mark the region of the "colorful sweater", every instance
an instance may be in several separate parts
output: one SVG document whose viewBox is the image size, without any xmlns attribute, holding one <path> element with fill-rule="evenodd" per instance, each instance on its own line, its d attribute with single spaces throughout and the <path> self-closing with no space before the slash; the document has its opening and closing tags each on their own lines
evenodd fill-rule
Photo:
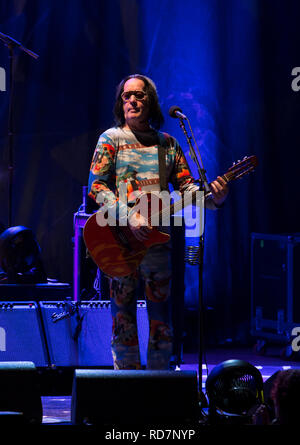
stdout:
<svg viewBox="0 0 300 445">
<path fill-rule="evenodd" d="M 146 142 L 138 135 L 129 130 L 118 127 L 113 127 L 104 132 L 99 138 L 93 157 L 90 169 L 88 195 L 101 205 L 105 202 L 108 208 L 116 206 L 118 218 L 121 211 L 128 211 L 127 205 L 135 202 L 138 192 L 160 191 L 158 152 L 158 144 L 163 145 L 166 155 L 166 172 L 167 182 L 173 185 L 173 189 L 181 193 L 193 191 L 199 189 L 191 174 L 183 152 L 176 139 L 166 133 L 155 131 L 149 134 Z M 127 194 L 126 203 L 119 199 L 121 190 Z M 213 201 L 206 207 L 215 208 Z"/>
</svg>

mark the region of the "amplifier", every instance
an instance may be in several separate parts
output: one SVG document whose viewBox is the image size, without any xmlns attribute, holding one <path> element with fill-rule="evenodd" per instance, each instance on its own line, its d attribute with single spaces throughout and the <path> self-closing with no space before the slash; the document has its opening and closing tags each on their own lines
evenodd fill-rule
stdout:
<svg viewBox="0 0 300 445">
<path fill-rule="evenodd" d="M 57 366 L 69 366 L 108 367 L 113 366 L 113 362 L 111 350 L 111 343 L 112 323 L 110 301 L 96 300 L 98 301 L 88 301 L 74 302 L 58 301 L 54 302 L 42 301 L 40 303 L 41 312 L 45 330 L 51 364 Z M 141 361 L 142 365 L 146 365 L 147 357 L 147 350 L 149 334 L 149 325 L 145 301 L 137 301 L 137 319 Z"/>
<path fill-rule="evenodd" d="M 26 302 L 0 301 L 0 362 L 20 361 L 33 362 L 37 367 L 48 366 L 48 359 L 47 350 L 45 342 L 37 303 L 33 302 Z"/>
<path fill-rule="evenodd" d="M 46 283 L 26 284 L 0 284 L 0 300 L 7 301 L 32 301 L 49 300 L 54 301 L 66 299 L 71 299 L 72 294 L 71 285 L 68 283 L 62 283 L 54 281 L 50 281 Z"/>
</svg>

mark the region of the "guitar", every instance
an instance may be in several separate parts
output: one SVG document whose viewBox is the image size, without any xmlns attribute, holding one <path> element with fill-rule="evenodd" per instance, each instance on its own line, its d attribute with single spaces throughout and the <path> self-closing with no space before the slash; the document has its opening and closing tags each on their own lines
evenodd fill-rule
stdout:
<svg viewBox="0 0 300 445">
<path fill-rule="evenodd" d="M 170 238 L 169 234 L 164 233 L 153 227 L 149 234 L 148 238 L 142 242 L 136 239 L 128 225 L 125 226 L 99 225 L 97 221 L 97 213 L 101 212 L 101 207 L 100 210 L 89 217 L 83 229 L 83 236 L 86 246 L 91 257 L 98 267 L 107 275 L 113 277 L 119 277 L 129 275 L 135 272 L 149 248 L 154 245 L 166 243 Z M 256 156 L 250 156 L 233 164 L 222 177 L 227 183 L 238 179 L 251 172 L 256 168 L 258 161 Z M 172 215 L 194 200 L 197 192 L 190 192 L 187 200 L 185 194 L 182 198 L 170 205 L 167 209 L 163 207 L 161 200 L 159 198 L 158 215 L 151 214 L 151 201 L 153 205 L 153 193 L 146 193 L 146 198 L 149 205 L 147 215 L 149 215 L 148 222 L 150 225 L 153 217 L 160 218 L 166 210 Z M 139 199 L 133 208 L 138 205 Z"/>
</svg>

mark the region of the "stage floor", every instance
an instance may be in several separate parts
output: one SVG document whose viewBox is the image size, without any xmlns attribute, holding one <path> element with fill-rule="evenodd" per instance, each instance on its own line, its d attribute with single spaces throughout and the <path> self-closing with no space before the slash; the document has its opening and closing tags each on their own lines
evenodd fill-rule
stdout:
<svg viewBox="0 0 300 445">
<path fill-rule="evenodd" d="M 300 361 L 293 361 L 280 357 L 280 348 L 274 347 L 269 349 L 265 355 L 257 355 L 252 348 L 231 348 L 227 347 L 206 350 L 206 361 L 202 365 L 202 386 L 204 394 L 205 392 L 205 383 L 207 376 L 216 365 L 226 360 L 233 359 L 241 359 L 247 361 L 258 368 L 262 375 L 264 382 L 279 370 L 294 368 L 300 369 Z M 71 422 L 71 395 L 62 395 L 56 396 L 42 396 L 43 412 L 43 424 L 63 424 Z M 180 366 L 180 370 L 194 370 L 198 372 L 199 368 L 198 357 L 198 353 L 185 353 L 183 356 L 183 362 Z"/>
</svg>

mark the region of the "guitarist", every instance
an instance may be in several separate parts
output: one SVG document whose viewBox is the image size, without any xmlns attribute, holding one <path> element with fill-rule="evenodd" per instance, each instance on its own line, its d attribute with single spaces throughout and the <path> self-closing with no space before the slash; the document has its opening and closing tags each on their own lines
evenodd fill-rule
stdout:
<svg viewBox="0 0 300 445">
<path fill-rule="evenodd" d="M 167 189 L 170 182 L 180 193 L 199 189 L 191 175 L 183 153 L 175 138 L 159 131 L 164 121 L 158 99 L 156 87 L 152 80 L 143 75 L 135 74 L 124 78 L 117 87 L 114 111 L 116 126 L 105 131 L 99 138 L 92 160 L 89 179 L 89 196 L 100 204 L 105 202 L 109 211 L 113 208 L 119 220 L 127 216 L 127 211 L 140 192 Z M 111 306 L 113 322 L 112 342 L 111 340 L 114 369 L 141 369 L 140 365 L 136 315 L 136 290 L 139 272 L 145 282 L 145 289 L 150 328 L 147 362 L 147 369 L 169 369 L 169 363 L 172 351 L 172 330 L 169 317 L 168 300 L 170 293 L 171 268 L 170 253 L 170 242 L 153 246 L 148 250 L 138 270 L 132 275 L 110 279 Z M 228 186 L 222 178 L 218 177 L 211 185 L 212 198 L 205 203 L 208 208 L 215 209 L 222 205 L 228 193 Z M 145 240 L 152 228 L 141 214 L 129 213 L 128 224 L 135 237 L 140 241 Z M 120 189 L 124 190 L 124 183 L 127 191 L 127 205 L 120 198 Z M 163 146 L 163 162 L 160 154 Z"/>
</svg>

